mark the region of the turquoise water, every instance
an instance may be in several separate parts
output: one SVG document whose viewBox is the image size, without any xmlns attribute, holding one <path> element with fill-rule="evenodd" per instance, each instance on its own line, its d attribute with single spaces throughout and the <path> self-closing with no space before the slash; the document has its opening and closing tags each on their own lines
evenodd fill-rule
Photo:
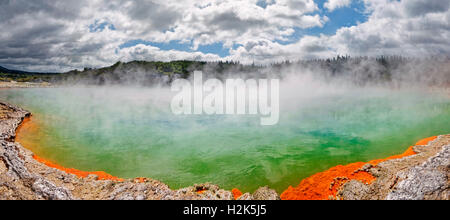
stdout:
<svg viewBox="0 0 450 220">
<path fill-rule="evenodd" d="M 450 97 L 442 93 L 430 93 L 416 90 L 362 89 L 325 89 L 298 94 L 288 91 L 281 91 L 281 102 L 280 121 L 276 126 L 261 127 L 258 116 L 176 116 L 171 113 L 169 103 L 172 93 L 165 89 L 123 88 L 53 88 L 49 89 L 13 89 L 0 91 L 0 100 L 5 100 L 33 112 L 32 125 L 21 132 L 20 139 L 26 146 L 42 157 L 66 167 L 71 167 L 87 171 L 101 170 L 122 178 L 147 177 L 161 180 L 172 188 L 181 188 L 197 183 L 211 182 L 227 189 L 236 187 L 244 191 L 253 191 L 259 187 L 267 185 L 281 192 L 290 185 L 297 185 L 303 178 L 337 165 L 386 157 L 404 152 L 408 147 L 420 139 L 440 134 L 450 134 Z"/>
</svg>

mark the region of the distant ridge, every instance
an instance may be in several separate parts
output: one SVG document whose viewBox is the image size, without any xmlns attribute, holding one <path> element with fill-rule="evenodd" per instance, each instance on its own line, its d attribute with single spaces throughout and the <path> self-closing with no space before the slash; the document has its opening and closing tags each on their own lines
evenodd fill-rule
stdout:
<svg viewBox="0 0 450 220">
<path fill-rule="evenodd" d="M 33 74 L 31 75 L 40 74 L 56 74 L 54 73 L 50 73 L 34 72 L 30 72 L 18 70 L 14 70 L 6 68 L 2 66 L 0 66 L 0 73 L 18 74 Z"/>
<path fill-rule="evenodd" d="M 167 62 L 155 61 L 141 61 L 119 62 L 107 67 L 97 68 L 85 68 L 81 70 L 74 70 L 62 73 L 42 73 L 11 70 L 0 66 L 0 81 L 37 82 L 47 82 L 55 84 L 78 85 L 138 85 L 142 86 L 169 85 L 173 80 L 181 78 L 189 78 L 194 71 L 201 70 L 211 78 L 224 79 L 229 76 L 246 78 L 277 77 L 282 78 L 288 74 L 311 74 L 319 80 L 326 82 L 336 79 L 361 86 L 372 84 L 396 86 L 400 84 L 413 85 L 443 86 L 448 87 L 450 83 L 450 58 L 427 57 L 423 58 L 409 58 L 398 56 L 361 57 L 338 56 L 330 59 L 321 59 L 289 61 L 264 65 L 246 64 L 230 61 L 205 62 L 184 60 Z"/>
</svg>

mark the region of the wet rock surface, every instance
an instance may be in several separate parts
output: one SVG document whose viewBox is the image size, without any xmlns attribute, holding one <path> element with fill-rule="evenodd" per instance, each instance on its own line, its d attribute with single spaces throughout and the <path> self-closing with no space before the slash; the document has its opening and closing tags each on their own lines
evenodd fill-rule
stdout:
<svg viewBox="0 0 450 220">
<path fill-rule="evenodd" d="M 0 192 L 6 192 L 4 193 L 0 193 L 0 199 L 39 199 L 62 200 L 74 199 L 70 192 L 70 191 L 62 187 L 59 187 L 41 176 L 29 171 L 26 165 L 25 158 L 20 152 L 21 146 L 18 144 L 13 142 L 15 138 L 15 130 L 25 117 L 29 116 L 31 114 L 24 110 L 4 103 L 0 103 L 1 114 L 0 131 L 2 132 L 0 136 L 0 156 L 2 164 L 0 166 L 1 175 L 0 176 Z"/>
<path fill-rule="evenodd" d="M 413 168 L 401 175 L 403 180 L 396 186 L 392 192 L 388 194 L 387 199 L 392 200 L 412 200 L 435 199 L 450 199 L 450 189 L 448 183 L 448 176 L 450 173 L 450 145 L 448 146 L 444 146 L 442 151 L 422 164 Z"/>
<path fill-rule="evenodd" d="M 424 146 L 416 146 L 412 149 L 418 154 L 399 159 L 389 160 L 372 167 L 368 166 L 364 168 L 377 179 L 373 184 L 366 184 L 356 181 L 350 181 L 343 185 L 337 195 L 337 199 L 348 200 L 380 200 L 384 199 L 389 200 L 450 200 L 450 194 L 449 179 L 450 173 L 450 135 L 443 135 Z"/>
</svg>

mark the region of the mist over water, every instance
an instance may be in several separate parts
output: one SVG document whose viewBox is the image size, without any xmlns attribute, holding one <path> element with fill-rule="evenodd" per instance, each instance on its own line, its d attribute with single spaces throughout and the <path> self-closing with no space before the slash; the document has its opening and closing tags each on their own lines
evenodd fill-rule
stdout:
<svg viewBox="0 0 450 220">
<path fill-rule="evenodd" d="M 290 185 L 297 185 L 301 179 L 339 164 L 382 158 L 403 152 L 419 139 L 435 135 L 450 133 L 450 94 L 440 91 L 431 92 L 420 88 L 369 86 L 362 87 L 347 85 L 345 81 L 328 83 L 316 79 L 310 74 L 286 76 L 280 86 L 280 122 L 274 126 L 260 126 L 260 116 L 206 115 L 175 116 L 170 109 L 170 101 L 174 94 L 166 87 L 149 88 L 139 87 L 76 87 L 40 89 L 13 89 L 0 91 L 0 98 L 33 112 L 32 127 L 25 126 L 19 135 L 25 146 L 40 156 L 64 166 L 88 171 L 99 170 L 124 178 L 147 177 L 160 180 L 174 188 L 186 187 L 196 183 L 212 182 L 226 189 L 236 188 L 252 192 L 259 187 L 267 185 L 281 192 Z"/>
</svg>

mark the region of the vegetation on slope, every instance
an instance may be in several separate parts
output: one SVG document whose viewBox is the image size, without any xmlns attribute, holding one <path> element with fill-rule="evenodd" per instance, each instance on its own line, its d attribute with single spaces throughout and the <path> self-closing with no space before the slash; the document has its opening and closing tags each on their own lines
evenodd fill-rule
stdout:
<svg viewBox="0 0 450 220">
<path fill-rule="evenodd" d="M 442 84 L 446 86 L 450 85 L 450 62 L 449 58 L 437 59 L 432 58 L 424 59 L 414 59 L 395 56 L 375 58 L 339 56 L 331 59 L 321 59 L 293 62 L 289 61 L 267 65 L 244 65 L 237 62 L 221 62 L 183 61 L 160 62 L 156 61 L 134 61 L 126 63 L 118 62 L 112 66 L 96 69 L 86 68 L 82 71 L 75 70 L 64 73 L 34 73 L 8 70 L 4 68 L 0 68 L 0 81 L 41 82 L 49 82 L 55 84 L 77 84 L 100 85 L 120 84 L 124 85 L 131 84 L 147 85 L 166 84 L 177 78 L 188 78 L 194 70 L 201 70 L 206 74 L 218 78 L 222 78 L 231 74 L 237 74 L 244 77 L 260 77 L 274 74 L 280 76 L 285 73 L 312 73 L 327 80 L 337 78 L 342 78 L 364 86 L 367 82 L 376 83 L 394 83 L 403 80 L 421 82 L 428 84 Z"/>
</svg>

